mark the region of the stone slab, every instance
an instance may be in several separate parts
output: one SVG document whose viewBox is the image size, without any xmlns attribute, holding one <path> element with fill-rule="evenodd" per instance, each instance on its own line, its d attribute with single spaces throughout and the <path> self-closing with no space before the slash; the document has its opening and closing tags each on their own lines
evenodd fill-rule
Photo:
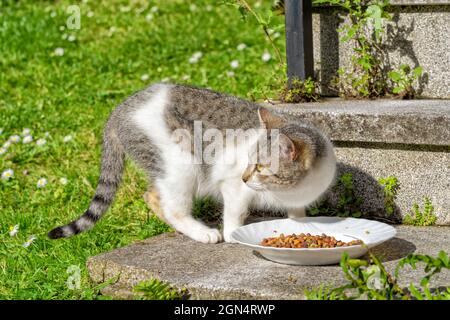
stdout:
<svg viewBox="0 0 450 320">
<path fill-rule="evenodd" d="M 119 277 L 114 285 L 104 288 L 102 292 L 117 298 L 132 298 L 132 287 L 141 281 L 149 279 L 153 277 L 169 283 L 174 287 L 188 289 L 192 299 L 304 299 L 304 290 L 326 284 L 336 286 L 344 283 L 343 274 L 339 266 L 291 266 L 274 263 L 261 257 L 252 250 L 242 245 L 222 243 L 216 244 L 204 244 L 196 242 L 178 233 L 166 233 L 113 251 L 89 258 L 87 264 L 91 279 L 98 284 L 114 277 Z M 418 227 L 396 226 L 398 233 L 395 238 L 373 249 L 377 255 L 382 256 L 388 270 L 393 271 L 399 259 L 412 252 L 435 255 L 441 250 L 450 252 L 450 227 Z M 421 270 L 414 270 L 407 268 L 400 279 L 400 284 L 406 287 L 411 281 L 416 283 L 423 274 Z M 431 287 L 450 286 L 450 272 L 444 271 L 437 275 Z"/>
<path fill-rule="evenodd" d="M 273 109 L 277 112 L 297 119 L 302 118 L 310 121 L 328 135 L 333 141 L 376 142 L 422 145 L 450 146 L 450 100 L 392 100 L 388 99 L 372 100 L 347 100 L 329 98 L 317 103 L 277 104 L 273 105 L 266 103 L 264 105 Z"/>
</svg>

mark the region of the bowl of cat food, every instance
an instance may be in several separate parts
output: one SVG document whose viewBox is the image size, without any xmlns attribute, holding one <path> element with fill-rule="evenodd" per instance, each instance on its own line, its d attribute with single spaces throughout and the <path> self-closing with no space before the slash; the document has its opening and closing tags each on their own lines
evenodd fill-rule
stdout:
<svg viewBox="0 0 450 320">
<path fill-rule="evenodd" d="M 322 217 L 305 217 L 293 219 L 278 219 L 248 224 L 236 229 L 231 236 L 233 241 L 252 248 L 265 258 L 278 263 L 293 265 L 327 265 L 339 263 L 342 253 L 346 252 L 351 258 L 357 258 L 365 254 L 369 248 L 379 245 L 395 236 L 396 230 L 390 225 L 376 221 L 358 218 Z"/>
</svg>

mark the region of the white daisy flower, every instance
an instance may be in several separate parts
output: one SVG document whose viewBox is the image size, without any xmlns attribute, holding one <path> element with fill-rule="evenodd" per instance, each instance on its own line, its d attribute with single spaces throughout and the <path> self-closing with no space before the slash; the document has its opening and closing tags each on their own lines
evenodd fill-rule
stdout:
<svg viewBox="0 0 450 320">
<path fill-rule="evenodd" d="M 195 11 L 197 10 L 197 6 L 195 4 L 191 4 L 189 7 L 190 11 L 194 12 Z"/>
<path fill-rule="evenodd" d="M 145 18 L 147 21 L 151 21 L 153 18 L 153 14 L 150 13 L 146 15 Z"/>
<path fill-rule="evenodd" d="M 157 6 L 153 6 L 150 10 L 150 12 L 155 13 L 160 10 L 159 9 Z"/>
<path fill-rule="evenodd" d="M 71 42 L 75 41 L 76 39 L 76 37 L 74 35 L 70 35 L 70 37 L 69 35 L 67 40 Z"/>
<path fill-rule="evenodd" d="M 232 71 L 227 71 L 226 74 L 228 77 L 234 77 L 235 75 L 236 74 Z"/>
<path fill-rule="evenodd" d="M 209 12 L 211 12 L 213 10 L 213 6 L 211 5 L 207 5 L 206 7 L 206 11 Z"/>
<path fill-rule="evenodd" d="M 57 13 L 54 11 L 53 10 L 50 14 L 50 17 L 54 18 L 55 16 L 56 18 Z"/>
<path fill-rule="evenodd" d="M 68 135 L 63 138 L 63 142 L 66 143 L 72 140 L 73 139 L 72 135 Z"/>
<path fill-rule="evenodd" d="M 37 239 L 38 238 L 34 235 L 31 235 L 27 240 L 24 244 L 23 242 L 23 247 L 26 248 L 30 246 L 33 242 L 33 241 Z"/>
<path fill-rule="evenodd" d="M 62 24 L 59 28 L 60 31 L 64 31 L 65 30 L 65 26 L 63 25 Z"/>
<path fill-rule="evenodd" d="M 46 140 L 42 138 L 41 138 L 37 140 L 36 143 L 37 146 L 42 146 L 46 144 Z"/>
<path fill-rule="evenodd" d="M 11 146 L 11 141 L 7 140 L 9 141 L 7 141 L 3 144 L 3 148 L 7 149 L 8 148 Z"/>
<path fill-rule="evenodd" d="M 189 63 L 194 64 L 198 62 L 202 57 L 203 56 L 202 52 L 198 51 L 199 52 L 195 52 L 189 59 Z"/>
<path fill-rule="evenodd" d="M 7 169 L 2 172 L 1 179 L 4 180 L 8 181 L 10 179 L 14 176 L 14 171 L 11 169 Z"/>
<path fill-rule="evenodd" d="M 63 56 L 64 54 L 64 48 L 59 47 L 54 50 L 54 55 L 57 56 Z"/>
<path fill-rule="evenodd" d="M 9 229 L 9 233 L 11 237 L 14 237 L 19 231 L 19 226 L 18 224 L 14 226 L 10 226 Z"/>
<path fill-rule="evenodd" d="M 117 31 L 117 28 L 113 26 L 109 28 L 108 32 L 110 36 Z"/>
<path fill-rule="evenodd" d="M 271 58 L 271 57 L 270 53 L 266 52 L 264 52 L 262 56 L 261 55 L 261 59 L 265 62 L 268 62 Z"/>
<path fill-rule="evenodd" d="M 149 75 L 147 74 L 143 74 L 140 79 L 143 81 L 147 81 L 149 79 Z"/>
<path fill-rule="evenodd" d="M 60 184 L 65 185 L 68 183 L 68 179 L 64 177 L 63 177 L 59 179 Z"/>
<path fill-rule="evenodd" d="M 6 154 L 7 149 L 3 147 L 0 147 L 0 155 L 4 154 L 5 152 Z"/>
<path fill-rule="evenodd" d="M 230 64 L 231 68 L 235 69 L 239 67 L 239 61 L 237 60 L 232 60 Z"/>
<path fill-rule="evenodd" d="M 91 18 L 92 17 L 94 16 L 94 12 L 90 11 L 87 13 L 87 17 Z"/>
<path fill-rule="evenodd" d="M 49 137 L 49 132 L 45 132 L 44 135 L 44 137 Z"/>
<path fill-rule="evenodd" d="M 24 128 L 22 132 L 22 136 L 25 136 L 30 135 L 31 131 L 32 130 L 28 128 Z"/>
<path fill-rule="evenodd" d="M 10 136 L 8 141 L 12 143 L 16 143 L 20 142 L 21 139 L 19 135 L 14 135 Z"/>
<path fill-rule="evenodd" d="M 245 43 L 241 43 L 237 46 L 237 50 L 240 51 L 242 51 L 247 48 L 247 45 Z"/>
<path fill-rule="evenodd" d="M 30 135 L 26 135 L 23 139 L 23 141 L 22 139 L 23 144 L 27 144 L 32 142 L 33 141 L 33 137 Z"/>
<path fill-rule="evenodd" d="M 37 187 L 40 188 L 42 188 L 46 186 L 48 182 L 46 178 L 40 178 L 37 183 Z"/>
</svg>

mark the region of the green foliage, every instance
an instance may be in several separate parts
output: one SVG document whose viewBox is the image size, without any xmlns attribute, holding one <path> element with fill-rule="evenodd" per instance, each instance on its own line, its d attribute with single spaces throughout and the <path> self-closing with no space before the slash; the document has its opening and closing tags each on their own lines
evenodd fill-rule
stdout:
<svg viewBox="0 0 450 320">
<path fill-rule="evenodd" d="M 348 70 L 344 68 L 339 68 L 337 77 L 332 81 L 332 85 L 337 89 L 341 96 L 348 98 L 376 98 L 391 94 L 407 99 L 413 98 L 415 94 L 413 86 L 414 81 L 420 78 L 422 71 L 421 67 L 414 68 L 413 72 L 408 65 L 402 64 L 399 70 L 391 70 L 386 58 L 386 54 L 383 47 L 383 42 L 385 34 L 385 24 L 393 19 L 387 10 L 390 4 L 388 0 L 314 0 L 315 4 L 331 4 L 342 8 L 348 16 L 350 22 L 338 29 L 342 42 L 350 42 L 354 44 L 352 59 L 352 69 Z M 390 84 L 387 77 L 391 80 Z"/>
<path fill-rule="evenodd" d="M 413 69 L 408 65 L 402 64 L 398 70 L 389 72 L 388 75 L 390 79 L 393 83 L 392 93 L 395 94 L 401 98 L 410 99 L 414 97 L 415 91 L 413 85 L 415 81 L 421 77 L 423 70 L 420 66 Z"/>
<path fill-rule="evenodd" d="M 338 6 L 346 11 L 351 23 L 343 25 L 338 31 L 342 34 L 340 40 L 344 42 L 352 41 L 355 45 L 352 60 L 353 70 L 346 70 L 341 67 L 338 71 L 338 75 L 333 84 L 338 89 L 340 93 L 346 97 L 365 98 L 374 98 L 382 96 L 386 94 L 386 83 L 384 73 L 382 41 L 384 33 L 383 22 L 392 18 L 385 9 L 390 5 L 388 0 L 379 1 L 363 0 L 315 0 L 314 3 L 319 4 L 330 4 Z"/>
<path fill-rule="evenodd" d="M 385 207 L 387 215 L 392 215 L 395 211 L 395 200 L 397 196 L 398 191 L 400 188 L 398 181 L 398 179 L 394 176 L 390 176 L 386 178 L 381 178 L 377 181 L 383 186 L 384 200 Z"/>
<path fill-rule="evenodd" d="M 352 217 L 361 217 L 362 213 L 361 214 L 360 206 L 362 202 L 362 198 L 356 195 L 354 187 L 353 178 L 352 173 L 348 172 L 340 176 L 334 189 L 339 195 L 338 203 L 334 206 L 327 200 L 322 201 L 322 202 L 315 206 L 310 207 L 308 211 L 309 215 L 313 216 L 322 215 L 329 216 Z"/>
<path fill-rule="evenodd" d="M 280 100 L 284 102 L 291 103 L 318 101 L 320 97 L 317 91 L 317 86 L 316 82 L 309 77 L 303 81 L 297 78 L 293 79 L 290 84 L 286 84 L 280 95 Z"/>
<path fill-rule="evenodd" d="M 187 298 L 187 290 L 178 290 L 171 288 L 169 284 L 161 281 L 153 278 L 146 281 L 141 282 L 133 288 L 134 292 L 141 294 L 135 298 L 141 299 L 148 300 L 181 300 Z"/>
<path fill-rule="evenodd" d="M 434 225 L 437 219 L 436 215 L 434 213 L 434 207 L 431 202 L 431 201 L 428 197 L 424 197 L 424 209 L 421 213 L 418 203 L 414 203 L 413 207 L 411 212 L 404 217 L 403 222 L 404 224 L 418 226 L 429 226 Z"/>
<path fill-rule="evenodd" d="M 429 287 L 430 279 L 444 268 L 450 270 L 449 256 L 443 251 L 439 252 L 437 258 L 426 255 L 411 254 L 399 261 L 396 268 L 394 276 L 388 272 L 380 260 L 369 251 L 369 260 L 357 259 L 350 259 L 347 253 L 343 253 L 340 263 L 342 270 L 347 281 L 345 285 L 334 288 L 321 286 L 317 289 L 310 290 L 305 292 L 307 299 L 316 300 L 350 300 L 363 298 L 374 300 L 409 300 L 413 299 L 428 300 L 450 300 L 450 287 L 443 290 L 435 290 L 432 293 Z M 417 288 L 413 283 L 409 284 L 409 289 L 398 286 L 398 280 L 400 276 L 400 271 L 405 265 L 409 265 L 416 270 L 416 263 L 423 263 L 426 274 L 420 281 L 421 288 Z"/>
</svg>

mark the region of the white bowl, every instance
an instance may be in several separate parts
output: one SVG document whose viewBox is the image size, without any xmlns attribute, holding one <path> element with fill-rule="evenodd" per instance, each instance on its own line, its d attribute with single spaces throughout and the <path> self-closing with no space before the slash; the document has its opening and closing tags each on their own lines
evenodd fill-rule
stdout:
<svg viewBox="0 0 450 320">
<path fill-rule="evenodd" d="M 343 252 L 347 252 L 351 258 L 356 258 L 362 256 L 367 252 L 367 248 L 361 245 L 345 247 L 327 248 L 280 248 L 270 247 L 259 245 L 264 238 L 271 237 L 276 237 L 282 233 L 285 235 L 305 233 L 309 233 L 313 235 L 320 235 L 323 233 L 330 236 L 334 236 L 338 240 L 347 242 L 352 240 L 361 239 L 368 248 L 376 246 L 392 238 L 396 235 L 396 230 L 392 226 L 379 222 L 371 220 L 356 218 L 322 217 L 305 217 L 296 219 L 278 219 L 249 224 L 236 229 L 231 236 L 234 241 L 252 248 L 268 259 L 282 264 L 299 265 L 322 265 L 335 264 L 339 262 Z"/>
</svg>

